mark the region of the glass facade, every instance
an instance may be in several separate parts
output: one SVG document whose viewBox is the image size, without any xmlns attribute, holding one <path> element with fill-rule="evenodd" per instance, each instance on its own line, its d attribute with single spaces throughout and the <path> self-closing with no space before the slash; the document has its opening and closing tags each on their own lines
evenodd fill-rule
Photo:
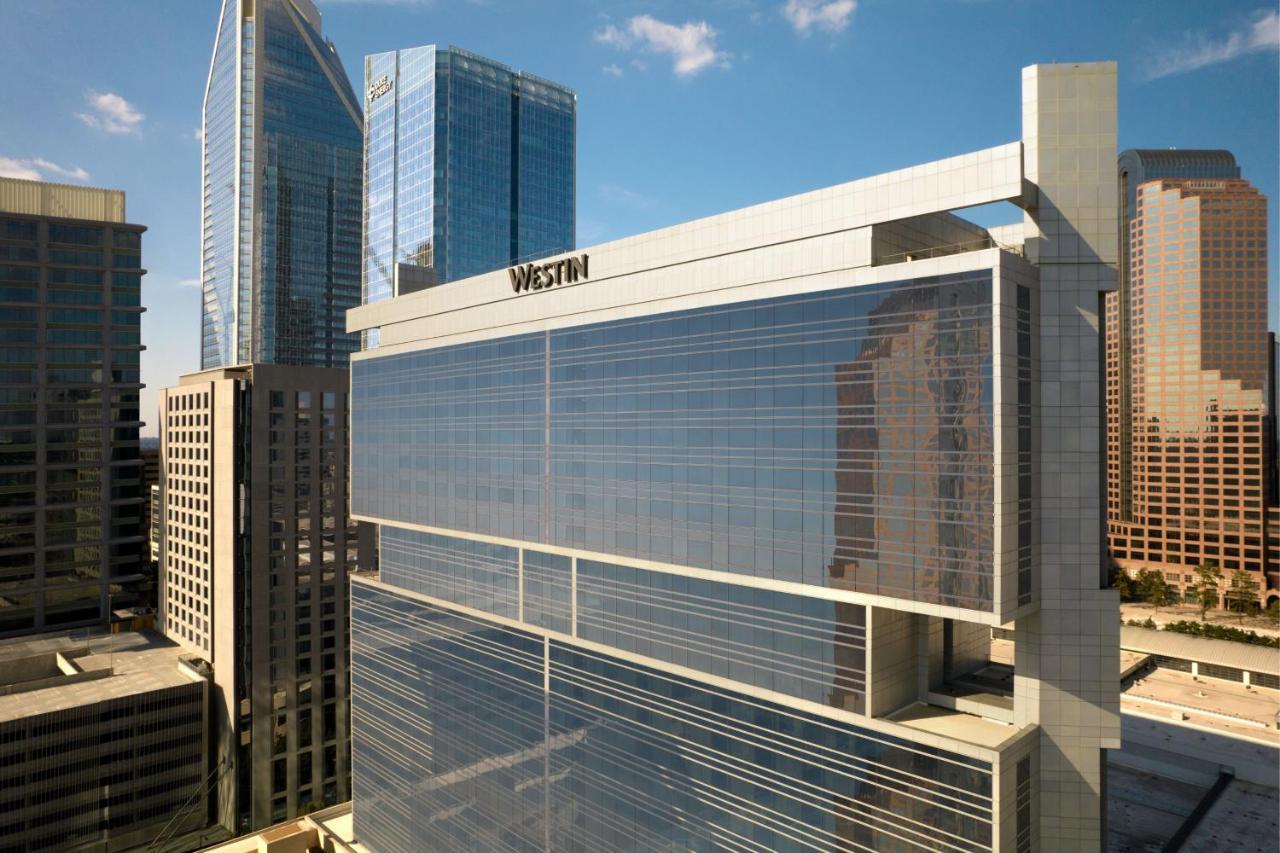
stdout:
<svg viewBox="0 0 1280 853">
<path fill-rule="evenodd" d="M 204 108 L 204 162 L 202 368 L 251 362 L 342 367 L 358 345 L 358 337 L 345 332 L 345 310 L 359 304 L 362 164 L 362 115 L 336 53 L 318 30 L 319 21 L 309 19 L 287 0 L 260 0 L 255 4 L 224 0 Z"/>
<path fill-rule="evenodd" d="M 448 601 L 472 607 L 513 619 L 519 618 L 518 553 L 517 548 L 387 527 L 382 530 L 380 546 L 380 574 L 389 583 Z"/>
<path fill-rule="evenodd" d="M 239 135 L 240 118 L 236 105 L 238 90 L 237 72 L 239 19 L 237 0 L 223 0 L 219 26 L 204 104 L 203 135 L 202 274 L 202 339 L 201 362 L 203 367 L 230 362 L 235 351 L 235 257 L 238 198 L 235 188 L 237 161 L 240 152 Z"/>
<path fill-rule="evenodd" d="M 865 606 L 577 558 L 535 550 L 384 526 L 381 534 L 380 575 L 382 582 L 445 601 L 802 699 L 862 714 L 865 696 Z"/>
<path fill-rule="evenodd" d="M 787 695 L 861 714 L 865 709 L 865 606 L 593 561 L 578 560 L 577 573 L 576 637 Z"/>
<path fill-rule="evenodd" d="M 426 46 L 366 56 L 365 246 L 363 268 L 363 300 L 367 303 L 510 265 L 518 259 L 538 257 L 569 250 L 574 246 L 576 98 L 571 90 L 459 49 Z"/>
<path fill-rule="evenodd" d="M 0 636 L 105 622 L 110 609 L 150 603 L 149 580 L 143 575 L 142 478 L 138 433 L 140 424 L 141 226 L 0 215 L 0 438 Z"/>
<path fill-rule="evenodd" d="M 988 763 L 784 706 L 409 599 L 358 581 L 353 586 L 354 799 L 358 834 L 371 849 L 642 850 L 988 850 L 992 843 L 992 773 Z"/>
<path fill-rule="evenodd" d="M 747 302 L 365 359 L 353 364 L 353 509 L 361 515 L 752 576 L 988 611 L 993 597 L 992 275 L 984 271 Z"/>
</svg>

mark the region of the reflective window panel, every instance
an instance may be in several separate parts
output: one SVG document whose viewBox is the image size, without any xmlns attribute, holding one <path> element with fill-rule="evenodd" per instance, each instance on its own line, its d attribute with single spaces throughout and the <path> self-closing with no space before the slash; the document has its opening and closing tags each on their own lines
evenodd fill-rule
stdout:
<svg viewBox="0 0 1280 853">
<path fill-rule="evenodd" d="M 732 304 L 376 358 L 353 365 L 354 508 L 361 514 L 684 565 L 975 609 L 991 609 L 993 582 L 992 288 L 988 270 Z"/>
</svg>

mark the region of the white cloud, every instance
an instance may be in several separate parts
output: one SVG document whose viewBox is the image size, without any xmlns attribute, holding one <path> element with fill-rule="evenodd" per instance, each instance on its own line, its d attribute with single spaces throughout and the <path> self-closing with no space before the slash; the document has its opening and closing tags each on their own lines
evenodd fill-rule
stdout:
<svg viewBox="0 0 1280 853">
<path fill-rule="evenodd" d="M 34 165 L 33 161 L 27 160 L 21 160 L 5 157 L 0 157 L 0 177 L 14 178 L 28 180 L 41 180 L 41 175 Z"/>
<path fill-rule="evenodd" d="M 189 278 L 187 279 L 182 279 L 177 281 L 178 287 L 200 289 L 201 285 L 201 279 L 197 278 Z"/>
<path fill-rule="evenodd" d="M 85 95 L 92 112 L 76 114 L 79 119 L 89 126 L 111 134 L 140 135 L 144 115 L 126 100 L 117 94 L 91 91 Z"/>
<path fill-rule="evenodd" d="M 614 204 L 635 210 L 651 210 L 657 206 L 657 199 L 642 193 L 631 190 L 617 184 L 607 183 L 600 186 L 600 193 L 608 201 Z"/>
<path fill-rule="evenodd" d="M 195 141 L 199 142 L 203 142 L 204 138 L 204 132 L 202 127 L 196 127 L 192 132 L 192 137 Z"/>
<path fill-rule="evenodd" d="M 619 78 L 623 76 L 624 73 L 622 68 L 616 64 L 610 64 L 603 66 L 602 71 L 606 74 Z"/>
<path fill-rule="evenodd" d="M 1274 55 L 1280 48 L 1280 12 L 1273 10 L 1258 10 L 1253 16 L 1252 21 L 1248 26 L 1236 29 L 1221 39 L 1208 38 L 1202 33 L 1188 34 L 1181 45 L 1163 47 L 1145 62 L 1145 78 L 1149 80 L 1184 73 L 1219 64 L 1253 53 L 1269 53 Z"/>
<path fill-rule="evenodd" d="M 826 2 L 819 0 L 788 0 L 782 8 L 783 14 L 798 34 L 806 36 L 815 28 L 834 34 L 841 32 L 849 26 L 857 4 L 856 0 L 830 0 Z"/>
<path fill-rule="evenodd" d="M 624 49 L 630 47 L 630 40 L 629 36 L 617 27 L 611 24 L 609 24 L 594 34 L 594 40 L 600 43 L 609 45 Z"/>
<path fill-rule="evenodd" d="M 58 178 L 79 181 L 88 181 L 91 175 L 79 166 L 65 167 L 42 158 L 23 159 L 0 156 L 0 176 L 32 180 L 49 180 Z"/>
<path fill-rule="evenodd" d="M 646 15 L 631 17 L 623 29 L 610 24 L 593 34 L 597 42 L 625 50 L 636 48 L 652 53 L 670 55 L 676 76 L 690 76 L 712 65 L 729 66 L 730 54 L 716 49 L 716 31 L 704 21 L 690 21 L 677 26 Z"/>
</svg>

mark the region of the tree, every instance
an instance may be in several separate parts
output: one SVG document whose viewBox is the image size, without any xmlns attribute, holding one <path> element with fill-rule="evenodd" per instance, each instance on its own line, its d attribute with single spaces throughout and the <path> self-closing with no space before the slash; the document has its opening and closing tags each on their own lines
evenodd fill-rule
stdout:
<svg viewBox="0 0 1280 853">
<path fill-rule="evenodd" d="M 1122 601 L 1131 601 L 1138 597 L 1138 592 L 1134 580 L 1123 569 L 1113 569 L 1114 575 L 1112 581 L 1112 587 L 1118 590 Z"/>
<path fill-rule="evenodd" d="M 1229 586 L 1225 596 L 1228 608 L 1239 612 L 1243 622 L 1243 616 L 1250 608 L 1256 604 L 1259 585 L 1250 572 L 1243 568 L 1238 568 L 1232 573 Z"/>
<path fill-rule="evenodd" d="M 1212 607 L 1217 607 L 1219 603 L 1219 586 L 1222 576 L 1220 568 L 1213 561 L 1205 561 L 1195 568 L 1196 579 L 1192 588 L 1199 607 L 1201 622 L 1205 620 L 1206 611 Z"/>
<path fill-rule="evenodd" d="M 1150 570 L 1142 570 L 1136 581 L 1136 589 L 1139 597 L 1146 602 L 1159 606 L 1170 603 L 1174 598 L 1174 592 L 1160 571 Z"/>
</svg>

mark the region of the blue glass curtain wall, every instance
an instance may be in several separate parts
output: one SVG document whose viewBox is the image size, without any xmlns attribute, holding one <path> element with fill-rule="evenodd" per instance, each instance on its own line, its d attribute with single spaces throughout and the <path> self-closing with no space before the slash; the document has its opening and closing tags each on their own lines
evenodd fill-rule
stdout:
<svg viewBox="0 0 1280 853">
<path fill-rule="evenodd" d="M 993 591 L 992 277 L 985 271 L 733 304 L 361 360 L 353 366 L 353 508 L 359 514 L 386 519 L 972 609 L 990 610 Z"/>
<path fill-rule="evenodd" d="M 372 851 L 415 849 L 616 851 L 656 849 L 982 851 L 992 844 L 992 770 L 988 763 L 707 685 L 414 601 L 373 585 L 353 583 L 353 769 L 356 833 Z"/>
</svg>

